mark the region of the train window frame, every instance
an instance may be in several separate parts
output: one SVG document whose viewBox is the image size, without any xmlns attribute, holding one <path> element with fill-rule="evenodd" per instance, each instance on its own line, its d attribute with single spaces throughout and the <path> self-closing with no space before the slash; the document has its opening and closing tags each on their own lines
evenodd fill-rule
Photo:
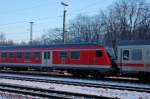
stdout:
<svg viewBox="0 0 150 99">
<path fill-rule="evenodd" d="M 123 57 L 122 58 L 123 60 L 128 61 L 130 60 L 130 50 L 128 49 L 124 49 L 122 52 Z M 126 53 L 125 54 L 125 52 L 126 52 Z"/>
<path fill-rule="evenodd" d="M 31 56 L 31 52 L 25 52 L 25 60 L 30 60 L 32 55 Z"/>
<path fill-rule="evenodd" d="M 40 59 L 41 55 L 41 53 L 39 52 L 33 52 L 33 58 L 36 59 Z"/>
<path fill-rule="evenodd" d="M 102 57 L 102 51 L 100 50 L 96 50 L 95 53 L 96 53 L 96 57 Z"/>
<path fill-rule="evenodd" d="M 47 55 L 47 59 L 50 59 L 50 52 L 48 50 Z"/>
<path fill-rule="evenodd" d="M 16 54 L 16 58 L 19 59 L 23 58 L 23 53 L 21 52 L 17 52 Z"/>
<path fill-rule="evenodd" d="M 15 55 L 14 52 L 9 52 L 9 57 L 10 59 L 14 59 Z"/>
<path fill-rule="evenodd" d="M 7 57 L 7 53 L 6 52 L 2 52 L 1 54 L 1 58 L 4 59 L 8 58 Z"/>
<path fill-rule="evenodd" d="M 80 51 L 72 51 L 70 52 L 71 54 L 71 59 L 75 60 L 79 60 L 80 58 Z"/>
<path fill-rule="evenodd" d="M 142 49 L 132 49 L 132 60 L 137 61 L 141 61 L 142 59 Z"/>
<path fill-rule="evenodd" d="M 60 51 L 59 55 L 60 53 L 60 58 L 61 60 L 68 59 L 68 52 L 66 51 Z"/>
</svg>

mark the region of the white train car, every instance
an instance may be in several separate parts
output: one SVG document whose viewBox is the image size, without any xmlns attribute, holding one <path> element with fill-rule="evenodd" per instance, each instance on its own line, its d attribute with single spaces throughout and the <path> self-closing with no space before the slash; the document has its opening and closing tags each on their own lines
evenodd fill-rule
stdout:
<svg viewBox="0 0 150 99">
<path fill-rule="evenodd" d="M 147 41 L 124 41 L 120 42 L 120 43 L 118 47 L 117 63 L 121 73 L 124 74 L 130 75 L 131 74 L 136 74 L 136 76 L 143 77 L 149 77 L 150 79 L 150 40 L 145 40 Z"/>
</svg>

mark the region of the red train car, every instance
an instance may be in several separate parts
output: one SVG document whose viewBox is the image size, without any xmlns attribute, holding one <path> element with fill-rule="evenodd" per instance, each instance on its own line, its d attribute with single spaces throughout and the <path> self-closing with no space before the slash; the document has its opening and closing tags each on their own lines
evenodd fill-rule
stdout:
<svg viewBox="0 0 150 99">
<path fill-rule="evenodd" d="M 66 44 L 64 45 L 50 45 L 30 46 L 6 46 L 0 47 L 0 66 L 1 68 L 5 67 L 14 68 L 45 68 L 49 70 L 53 69 L 66 70 L 73 72 L 84 71 L 93 72 L 106 73 L 110 72 L 114 70 L 114 68 L 112 65 L 112 63 L 104 47 L 99 45 L 93 44 Z"/>
</svg>

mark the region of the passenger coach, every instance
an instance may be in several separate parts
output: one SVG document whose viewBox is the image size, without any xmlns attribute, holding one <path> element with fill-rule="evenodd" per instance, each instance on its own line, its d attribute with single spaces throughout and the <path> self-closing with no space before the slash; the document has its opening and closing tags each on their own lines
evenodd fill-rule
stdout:
<svg viewBox="0 0 150 99">
<path fill-rule="evenodd" d="M 133 74 L 137 74 L 137 76 L 141 77 L 145 77 L 145 78 L 150 76 L 150 41 L 146 40 L 147 41 L 136 41 L 132 40 L 134 41 L 123 41 L 119 44 L 118 49 L 118 55 L 117 55 L 118 57 L 117 62 L 122 74 L 128 74 L 126 75 Z"/>
<path fill-rule="evenodd" d="M 99 45 L 91 44 L 67 44 L 65 45 L 51 45 L 31 46 L 6 46 L 0 47 L 0 67 L 3 68 L 15 68 L 13 69 L 22 68 L 32 68 L 41 69 L 46 68 L 47 70 L 56 69 L 72 71 L 77 71 L 75 72 L 82 71 L 87 71 L 94 72 L 107 73 L 113 70 L 114 69 L 112 65 L 111 61 L 104 47 Z"/>
</svg>

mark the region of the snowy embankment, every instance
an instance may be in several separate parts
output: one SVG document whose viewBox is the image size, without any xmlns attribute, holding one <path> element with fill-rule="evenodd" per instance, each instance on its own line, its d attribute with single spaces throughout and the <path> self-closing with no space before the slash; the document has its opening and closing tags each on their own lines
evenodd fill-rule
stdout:
<svg viewBox="0 0 150 99">
<path fill-rule="evenodd" d="M 150 93 L 141 92 L 131 91 L 123 90 L 111 89 L 101 88 L 81 86 L 68 85 L 62 84 L 48 83 L 42 82 L 26 81 L 19 80 L 5 79 L 0 79 L 0 83 L 11 84 L 15 85 L 24 86 L 36 88 L 40 88 L 44 89 L 55 90 L 69 92 L 76 93 L 80 93 L 92 95 L 102 96 L 109 97 L 114 97 L 124 99 L 150 99 Z"/>
</svg>

